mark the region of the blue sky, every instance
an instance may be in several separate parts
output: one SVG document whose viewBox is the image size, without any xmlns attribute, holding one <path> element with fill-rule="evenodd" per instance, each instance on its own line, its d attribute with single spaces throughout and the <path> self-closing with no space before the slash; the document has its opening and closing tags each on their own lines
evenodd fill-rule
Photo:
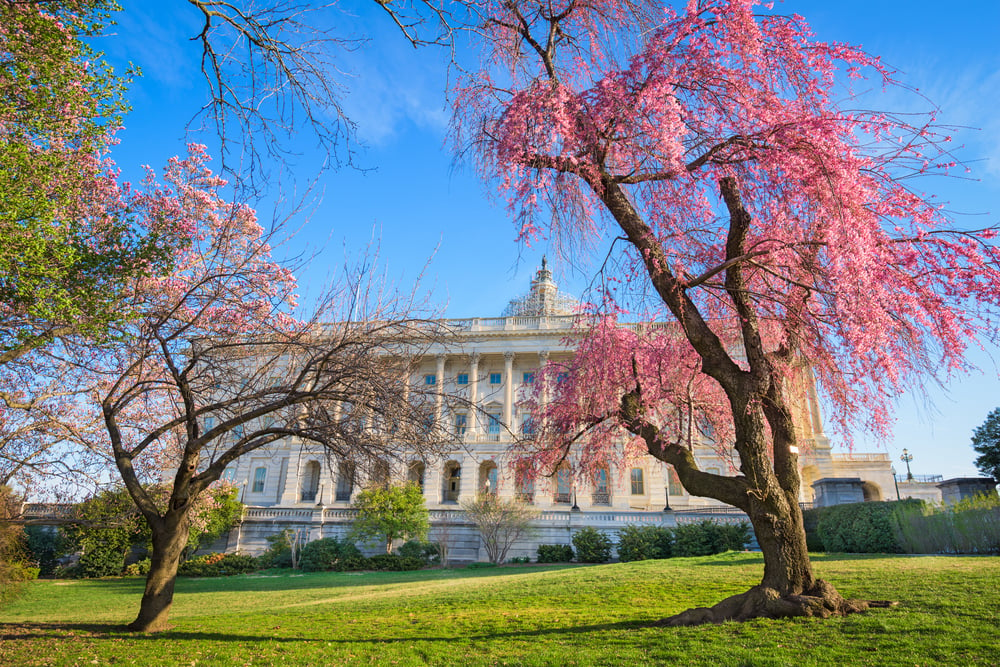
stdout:
<svg viewBox="0 0 1000 667">
<path fill-rule="evenodd" d="M 354 52 L 343 54 L 337 65 L 347 73 L 345 107 L 358 124 L 358 138 L 364 145 L 356 160 L 366 171 L 344 169 L 321 176 L 293 248 L 318 253 L 309 271 L 299 276 L 307 296 L 348 257 L 358 254 L 375 234 L 387 276 L 404 286 L 412 282 L 431 258 L 424 283 L 446 317 L 497 316 L 509 300 L 523 292 L 546 247 L 524 248 L 514 243 L 515 231 L 500 203 L 493 202 L 468 165 L 456 164 L 446 140 L 448 113 L 443 93 L 447 82 L 442 52 L 431 49 L 416 51 L 402 40 L 370 0 L 356 0 L 340 5 L 350 13 L 338 19 L 338 29 L 372 39 Z M 958 154 L 973 168 L 969 179 L 943 178 L 921 185 L 947 203 L 960 225 L 986 226 L 1000 220 L 1000 50 L 994 48 L 1000 9 L 998 0 L 966 0 L 949 6 L 924 0 L 787 0 L 775 3 L 777 12 L 803 14 L 820 39 L 859 44 L 899 72 L 900 78 L 943 109 L 938 121 L 953 126 Z M 198 17 L 182 2 L 170 3 L 134 3 L 118 16 L 118 27 L 98 44 L 113 63 L 135 62 L 144 72 L 128 94 L 133 107 L 113 156 L 127 178 L 138 180 L 142 163 L 160 168 L 169 157 L 184 152 L 186 124 L 200 105 L 205 90 L 197 68 L 197 46 L 188 39 L 198 31 Z M 981 371 L 900 400 L 895 438 L 890 442 L 872 442 L 859 433 L 857 449 L 887 451 L 896 462 L 904 446 L 914 455 L 913 472 L 947 477 L 976 475 L 969 439 L 971 432 L 1000 401 L 995 349 L 971 355 Z M 865 102 L 874 108 L 925 112 L 930 105 L 915 95 L 874 94 Z M 313 177 L 318 158 L 303 134 L 299 190 Z M 562 287 L 579 292 L 586 285 L 587 275 L 567 266 L 556 266 Z"/>
</svg>

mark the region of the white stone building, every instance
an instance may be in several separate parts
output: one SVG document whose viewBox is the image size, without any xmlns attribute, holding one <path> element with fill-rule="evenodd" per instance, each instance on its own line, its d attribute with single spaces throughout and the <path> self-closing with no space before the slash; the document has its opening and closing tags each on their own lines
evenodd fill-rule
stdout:
<svg viewBox="0 0 1000 667">
<path fill-rule="evenodd" d="M 462 516 L 459 505 L 484 490 L 525 500 L 540 510 L 540 534 L 533 542 L 519 545 L 510 555 L 533 555 L 537 543 L 567 543 L 573 530 L 588 524 L 611 532 L 629 523 L 663 523 L 667 525 L 715 516 L 729 521 L 745 518 L 739 511 L 710 499 L 687 495 L 669 466 L 648 456 L 621 469 L 611 466 L 586 483 L 573 479 L 566 471 L 553 476 L 515 479 L 505 457 L 515 435 L 531 425 L 518 407 L 518 399 L 541 365 L 571 356 L 575 301 L 559 292 L 544 261 L 527 294 L 511 303 L 502 317 L 448 320 L 454 339 L 418 359 L 411 382 L 442 387 L 480 410 L 449 409 L 439 400 L 433 417 L 454 430 L 455 450 L 437 460 L 410 460 L 404 469 L 376 471 L 374 476 L 414 480 L 422 486 L 436 537 L 451 542 L 453 560 L 479 560 L 478 534 Z M 288 526 L 303 529 L 310 539 L 341 535 L 350 525 L 352 496 L 370 480 L 360 478 L 348 461 L 329 461 L 322 451 L 293 443 L 244 457 L 224 476 L 242 487 L 242 500 L 248 507 L 244 524 L 230 537 L 229 548 L 254 552 L 264 549 L 264 536 Z M 798 405 L 802 442 L 803 504 L 817 500 L 813 486 L 833 492 L 849 479 L 861 481 L 865 500 L 895 499 L 891 464 L 887 454 L 832 454 L 813 387 Z M 704 470 L 725 474 L 730 467 L 707 446 L 698 456 Z"/>
</svg>

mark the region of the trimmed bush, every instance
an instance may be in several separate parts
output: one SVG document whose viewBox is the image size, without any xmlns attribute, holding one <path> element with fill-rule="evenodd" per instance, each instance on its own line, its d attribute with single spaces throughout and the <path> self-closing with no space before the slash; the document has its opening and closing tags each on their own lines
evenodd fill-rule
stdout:
<svg viewBox="0 0 1000 667">
<path fill-rule="evenodd" d="M 840 505 L 822 508 L 817 529 L 825 551 L 848 553 L 902 553 L 903 549 L 899 537 L 899 524 L 897 516 L 899 502 L 865 502 Z"/>
<path fill-rule="evenodd" d="M 741 550 L 750 539 L 750 528 L 748 522 L 740 522 L 736 524 L 718 523 L 709 519 L 695 523 L 680 525 L 673 529 L 672 555 L 678 557 L 701 556 L 716 554 L 731 550 Z"/>
<path fill-rule="evenodd" d="M 574 534 L 572 538 L 573 545 L 576 550 L 576 559 L 582 563 L 603 563 L 609 561 L 611 556 L 612 541 L 606 534 L 591 527 L 585 527 Z"/>
<path fill-rule="evenodd" d="M 405 557 L 395 554 L 378 554 L 367 559 L 373 569 L 380 571 L 401 571 L 418 570 L 425 567 L 425 563 L 422 559 L 415 557 Z"/>
<path fill-rule="evenodd" d="M 572 547 L 568 545 L 556 545 L 551 544 L 547 545 L 539 545 L 537 551 L 537 562 L 542 563 L 550 563 L 569 562 L 573 560 L 574 554 Z"/>
<path fill-rule="evenodd" d="M 671 529 L 663 526 L 629 524 L 617 532 L 618 537 L 617 548 L 620 562 L 625 562 L 652 559 L 669 558 L 672 554 L 672 547 L 673 535 Z"/>
<path fill-rule="evenodd" d="M 259 568 L 258 560 L 249 555 L 237 553 L 226 554 L 222 553 L 213 553 L 197 557 L 181 563 L 178 569 L 178 574 L 184 576 L 206 577 L 229 576 L 255 571 Z M 148 563 L 145 568 L 148 572 Z"/>
<path fill-rule="evenodd" d="M 440 563 L 439 546 L 435 543 L 418 540 L 411 540 L 406 542 L 397 549 L 397 553 L 404 558 L 417 558 L 427 565 Z"/>
<path fill-rule="evenodd" d="M 333 538 L 323 538 L 308 543 L 302 547 L 299 559 L 299 567 L 305 571 L 328 571 L 338 569 L 338 563 L 349 557 L 361 556 L 361 552 L 353 543 L 346 539 L 340 540 Z"/>
</svg>

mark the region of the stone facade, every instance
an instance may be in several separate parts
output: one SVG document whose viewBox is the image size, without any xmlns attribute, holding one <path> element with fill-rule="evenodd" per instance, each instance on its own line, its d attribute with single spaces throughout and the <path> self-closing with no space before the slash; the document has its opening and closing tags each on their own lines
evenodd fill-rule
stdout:
<svg viewBox="0 0 1000 667">
<path fill-rule="evenodd" d="M 527 295 L 511 302 L 504 317 L 448 320 L 454 339 L 416 360 L 411 382 L 437 385 L 481 410 L 447 410 L 439 401 L 433 418 L 455 432 L 455 450 L 437 460 L 411 460 L 388 473 L 395 479 L 411 479 L 421 485 L 432 517 L 433 533 L 448 539 L 455 560 L 479 560 L 478 536 L 460 511 L 460 504 L 483 490 L 529 501 L 540 513 L 538 538 L 516 547 L 510 556 L 533 555 L 538 543 L 566 543 L 575 529 L 588 524 L 611 533 L 629 523 L 674 524 L 713 516 L 726 521 L 744 519 L 742 514 L 713 500 L 686 494 L 670 467 L 648 456 L 620 467 L 611 465 L 597 478 L 583 483 L 567 475 L 537 476 L 531 484 L 517 483 L 506 458 L 512 438 L 531 424 L 517 404 L 541 365 L 571 356 L 575 301 L 558 291 L 543 261 Z M 229 548 L 253 552 L 263 551 L 266 535 L 288 527 L 298 527 L 311 539 L 344 534 L 352 520 L 351 499 L 367 481 L 356 474 L 349 462 L 329 460 L 322 451 L 294 442 L 287 442 L 266 451 L 258 451 L 238 461 L 224 476 L 242 487 L 241 498 L 248 508 L 243 526 L 229 539 Z M 799 416 L 804 505 L 815 500 L 814 482 L 832 478 L 857 478 L 864 499 L 894 499 L 891 464 L 887 454 L 833 454 L 824 432 L 815 389 L 811 385 L 795 406 Z M 732 464 L 706 446 L 697 452 L 701 467 L 710 472 L 733 475 Z"/>
</svg>

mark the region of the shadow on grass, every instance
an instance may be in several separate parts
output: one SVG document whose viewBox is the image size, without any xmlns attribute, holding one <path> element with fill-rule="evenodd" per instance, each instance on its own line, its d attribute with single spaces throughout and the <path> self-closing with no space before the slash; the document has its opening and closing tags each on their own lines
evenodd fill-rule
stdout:
<svg viewBox="0 0 1000 667">
<path fill-rule="evenodd" d="M 576 564 L 523 567 L 500 567 L 492 568 L 420 570 L 405 572 L 322 572 L 300 573 L 289 570 L 276 573 L 259 573 L 226 577 L 178 577 L 176 592 L 185 595 L 201 593 L 254 591 L 276 591 L 319 588 L 343 588 L 386 585 L 416 582 L 425 582 L 492 577 L 514 577 L 538 573 L 547 573 L 584 567 Z M 133 579 L 137 584 L 140 588 L 145 579 Z"/>
<path fill-rule="evenodd" d="M 119 642 L 123 639 L 138 641 L 189 641 L 294 643 L 301 642 L 320 642 L 345 645 L 376 645 L 423 642 L 450 642 L 472 640 L 523 639 L 553 635 L 572 634 L 576 635 L 617 630 L 631 630 L 654 627 L 655 621 L 643 620 L 578 626 L 554 627 L 530 630 L 475 634 L 460 634 L 449 636 L 432 636 L 410 635 L 402 637 L 375 637 L 340 639 L 322 636 L 310 637 L 295 637 L 230 633 L 181 631 L 169 630 L 160 633 L 148 634 L 130 632 L 124 625 L 104 623 L 0 623 L 0 641 L 33 641 L 45 639 L 100 640 Z"/>
</svg>

